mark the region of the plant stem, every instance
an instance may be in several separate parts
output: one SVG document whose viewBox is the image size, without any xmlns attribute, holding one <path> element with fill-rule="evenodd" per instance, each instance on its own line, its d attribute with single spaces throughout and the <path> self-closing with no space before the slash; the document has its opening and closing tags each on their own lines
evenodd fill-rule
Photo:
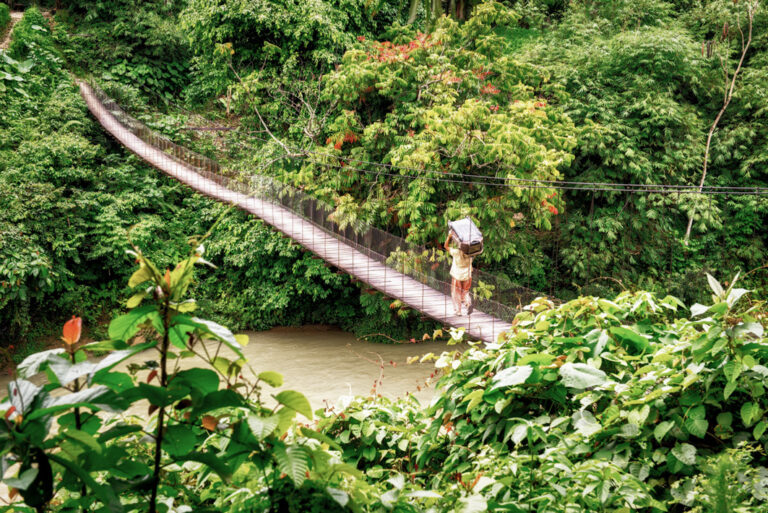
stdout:
<svg viewBox="0 0 768 513">
<path fill-rule="evenodd" d="M 154 466 L 151 497 L 149 507 L 149 513 L 157 513 L 157 496 L 161 467 L 162 448 L 165 414 L 165 407 L 159 408 L 155 438 L 156 442 L 155 445 Z M 163 322 L 164 332 L 160 350 L 161 355 L 160 368 L 160 386 L 164 389 L 167 385 L 167 355 L 169 344 L 170 306 L 170 293 L 168 293 L 165 300 Z"/>
<path fill-rule="evenodd" d="M 737 77 L 742 67 L 746 55 L 752 41 L 753 25 L 754 13 L 756 8 L 756 4 L 747 3 L 748 35 L 745 41 L 743 32 L 741 30 L 741 24 L 738 25 L 741 36 L 741 55 L 737 66 L 728 85 L 727 56 L 724 58 L 720 57 L 725 77 L 725 90 L 722 106 L 709 130 L 705 150 L 702 176 L 699 187 L 698 192 L 702 192 L 706 177 L 712 137 L 716 128 L 730 103 L 732 98 Z M 693 212 L 689 218 L 684 240 L 684 245 L 688 245 L 690 235 L 693 221 Z"/>
<path fill-rule="evenodd" d="M 82 430 L 82 422 L 79 407 L 75 407 L 74 410 L 75 421 L 75 425 L 77 430 Z M 69 346 L 71 362 L 74 364 L 76 363 L 75 351 L 73 346 Z M 79 379 L 75 379 L 74 384 L 74 392 L 76 393 L 80 391 L 80 384 Z M 87 488 L 85 484 L 83 484 L 81 490 L 81 498 L 87 497 Z M 85 509 L 82 510 L 85 512 Z"/>
</svg>

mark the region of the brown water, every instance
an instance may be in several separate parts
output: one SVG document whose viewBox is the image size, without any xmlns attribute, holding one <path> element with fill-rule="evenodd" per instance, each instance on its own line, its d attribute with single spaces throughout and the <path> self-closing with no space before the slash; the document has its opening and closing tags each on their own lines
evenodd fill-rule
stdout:
<svg viewBox="0 0 768 513">
<path fill-rule="evenodd" d="M 282 389 L 296 390 L 306 395 L 314 410 L 328 404 L 339 404 L 339 397 L 353 395 L 369 396 L 374 383 L 381 379 L 377 392 L 388 398 L 402 397 L 410 391 L 425 407 L 434 395 L 434 387 L 425 384 L 434 369 L 433 362 L 407 364 L 406 360 L 410 357 L 456 349 L 441 342 L 428 341 L 423 343 L 398 345 L 361 342 L 353 335 L 334 328 L 319 326 L 298 328 L 279 328 L 262 332 L 246 332 L 251 340 L 243 351 L 255 373 L 266 371 L 277 371 L 285 377 Z M 117 370 L 124 370 L 131 363 L 143 364 L 146 360 L 157 360 L 157 351 L 149 350 L 124 361 Z M 179 361 L 179 368 L 206 367 L 206 362 L 194 357 Z M 126 413 L 146 415 L 146 404 L 137 404 Z M 0 378 L 0 389 L 5 393 L 10 378 Z M 45 375 L 39 374 L 30 380 L 38 384 L 45 382 Z M 143 369 L 138 375 L 144 380 L 150 372 Z M 232 353 L 222 349 L 221 356 L 232 357 Z M 210 352 L 214 351 L 217 344 L 209 343 Z M 244 372 L 248 379 L 250 373 Z"/>
<path fill-rule="evenodd" d="M 437 354 L 450 348 L 443 342 L 433 342 L 397 345 L 372 343 L 357 340 L 355 336 L 337 329 L 318 327 L 305 327 L 292 329 L 281 328 L 263 332 L 248 332 L 250 343 L 243 350 L 255 372 L 270 370 L 280 372 L 284 377 L 284 388 L 296 390 L 306 395 L 314 409 L 322 406 L 324 401 L 336 404 L 340 396 L 353 395 L 369 395 L 373 384 L 382 376 L 378 392 L 389 398 L 401 397 L 410 391 L 423 404 L 428 403 L 434 393 L 434 389 L 424 384 L 434 370 L 433 362 L 406 364 L 407 357 L 420 356 L 432 352 Z M 385 365 L 382 371 L 381 362 Z"/>
</svg>

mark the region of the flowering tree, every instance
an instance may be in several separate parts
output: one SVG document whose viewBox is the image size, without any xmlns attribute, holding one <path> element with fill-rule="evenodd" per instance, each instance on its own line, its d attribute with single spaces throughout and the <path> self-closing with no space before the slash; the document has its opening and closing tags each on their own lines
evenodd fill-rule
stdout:
<svg viewBox="0 0 768 513">
<path fill-rule="evenodd" d="M 412 242 L 429 243 L 443 237 L 446 221 L 467 215 L 475 217 L 492 243 L 486 254 L 495 261 L 515 254 L 515 223 L 538 229 L 550 229 L 552 217 L 562 210 L 562 199 L 550 188 L 531 185 L 530 179 L 558 180 L 562 168 L 570 164 L 575 141 L 570 120 L 560 112 L 548 108 L 548 102 L 559 90 L 549 85 L 547 73 L 535 66 L 520 63 L 505 52 L 505 41 L 494 29 L 515 22 L 515 13 L 495 2 L 479 4 L 472 19 L 461 25 L 448 18 L 441 18 L 432 34 L 408 33 L 396 37 L 394 41 L 369 41 L 360 36 L 358 46 L 345 54 L 341 67 L 325 78 L 324 95 L 338 104 L 326 128 L 326 146 L 305 166 L 291 175 L 296 183 L 336 202 L 339 216 L 354 215 L 393 229 L 399 226 Z"/>
</svg>

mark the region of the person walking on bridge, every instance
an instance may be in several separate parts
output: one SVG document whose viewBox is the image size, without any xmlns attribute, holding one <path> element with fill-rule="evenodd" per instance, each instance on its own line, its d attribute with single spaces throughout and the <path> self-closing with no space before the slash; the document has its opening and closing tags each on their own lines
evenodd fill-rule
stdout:
<svg viewBox="0 0 768 513">
<path fill-rule="evenodd" d="M 452 264 L 450 272 L 452 279 L 452 283 L 451 294 L 454 306 L 454 311 L 456 315 L 462 315 L 462 307 L 465 303 L 467 307 L 467 315 L 472 313 L 473 307 L 470 292 L 472 280 L 472 257 L 463 252 L 460 248 L 452 246 L 450 242 L 454 239 L 453 232 L 449 231 L 444 247 L 453 258 Z"/>
</svg>

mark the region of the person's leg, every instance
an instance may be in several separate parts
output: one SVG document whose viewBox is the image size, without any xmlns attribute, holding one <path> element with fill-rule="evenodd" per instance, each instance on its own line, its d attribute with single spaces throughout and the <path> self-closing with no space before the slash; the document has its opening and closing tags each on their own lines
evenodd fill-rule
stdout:
<svg viewBox="0 0 768 513">
<path fill-rule="evenodd" d="M 472 313 L 473 307 L 471 295 L 471 286 L 472 282 L 471 277 L 462 283 L 462 303 L 467 305 L 467 313 L 468 315 Z"/>
<path fill-rule="evenodd" d="M 454 311 L 456 315 L 461 315 L 461 305 L 462 301 L 461 294 L 461 282 L 452 277 L 451 295 L 454 307 Z"/>
</svg>

